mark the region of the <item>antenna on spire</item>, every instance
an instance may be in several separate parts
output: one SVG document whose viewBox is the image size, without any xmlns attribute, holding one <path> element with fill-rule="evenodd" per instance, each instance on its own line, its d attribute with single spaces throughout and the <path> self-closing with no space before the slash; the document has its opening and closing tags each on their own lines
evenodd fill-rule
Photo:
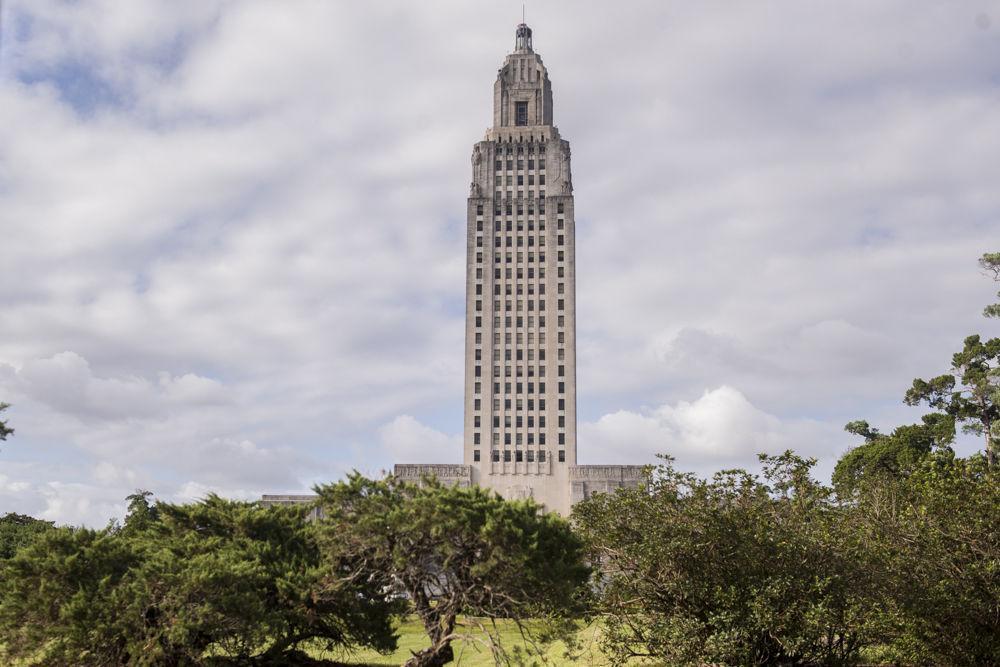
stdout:
<svg viewBox="0 0 1000 667">
<path fill-rule="evenodd" d="M 525 5 L 526 4 L 522 3 L 522 24 L 524 24 L 526 23 L 525 16 Z"/>
<path fill-rule="evenodd" d="M 515 50 L 518 52 L 532 52 L 532 42 L 531 38 L 532 30 L 523 22 L 517 26 L 516 35 L 516 41 Z M 524 10 L 522 4 L 522 14 Z"/>
</svg>

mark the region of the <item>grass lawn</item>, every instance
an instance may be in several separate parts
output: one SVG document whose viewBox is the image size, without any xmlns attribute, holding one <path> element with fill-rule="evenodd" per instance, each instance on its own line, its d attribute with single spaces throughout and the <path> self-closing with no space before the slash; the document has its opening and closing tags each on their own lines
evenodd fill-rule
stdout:
<svg viewBox="0 0 1000 667">
<path fill-rule="evenodd" d="M 410 617 L 398 626 L 399 639 L 397 651 L 390 655 L 380 655 L 373 651 L 361 651 L 348 654 L 322 654 L 315 657 L 338 660 L 351 665 L 400 665 L 411 656 L 411 652 L 427 647 L 429 641 L 419 621 Z M 608 665 L 607 661 L 596 645 L 597 625 L 591 625 L 578 632 L 582 654 L 572 658 L 565 656 L 565 646 L 561 641 L 550 645 L 545 655 L 547 665 Z M 489 648 L 474 640 L 454 641 L 455 665 L 475 667 L 482 666 L 487 667 L 495 664 Z M 516 646 L 525 646 L 514 622 L 498 621 L 501 634 L 501 643 L 509 651 Z M 475 626 L 464 625 L 470 634 L 477 632 Z M 536 659 L 536 664 L 543 664 Z"/>
</svg>

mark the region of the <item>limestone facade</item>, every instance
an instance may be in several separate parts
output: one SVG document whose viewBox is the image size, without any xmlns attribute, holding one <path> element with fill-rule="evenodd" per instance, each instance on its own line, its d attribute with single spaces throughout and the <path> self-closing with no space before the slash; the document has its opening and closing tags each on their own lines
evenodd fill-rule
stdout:
<svg viewBox="0 0 1000 667">
<path fill-rule="evenodd" d="M 568 514 L 572 503 L 594 491 L 639 483 L 640 467 L 577 467 L 575 203 L 573 193 L 570 146 L 554 124 L 552 84 L 541 58 L 533 50 L 531 29 L 522 23 L 516 30 L 514 51 L 507 56 L 494 82 L 493 125 L 473 148 L 471 185 L 467 209 L 465 388 L 463 463 L 471 467 L 473 483 L 493 489 L 508 499 L 533 498 L 558 513 Z"/>
</svg>

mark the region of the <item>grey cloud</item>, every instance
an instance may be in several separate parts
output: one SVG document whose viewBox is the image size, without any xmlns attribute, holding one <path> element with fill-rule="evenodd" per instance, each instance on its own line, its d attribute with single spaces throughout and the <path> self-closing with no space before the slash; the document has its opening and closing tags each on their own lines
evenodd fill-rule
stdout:
<svg viewBox="0 0 1000 667">
<path fill-rule="evenodd" d="M 61 483 L 49 515 L 100 523 L 117 501 L 111 496 L 76 512 L 98 477 L 124 486 L 131 477 L 187 494 L 210 488 L 236 494 L 301 486 L 353 467 L 375 471 L 426 446 L 443 455 L 461 428 L 464 219 L 469 150 L 489 123 L 492 80 L 511 39 L 516 8 L 466 3 L 183 2 L 43 2 L 8 2 L 6 15 L 31 21 L 31 31 L 4 34 L 4 73 L 0 78 L 0 220 L 6 249 L 0 275 L 0 382 L 17 412 L 17 445 L 3 448 L 8 483 L 29 485 L 10 507 L 47 508 L 42 490 Z M 912 377 L 940 372 L 965 334 L 994 326 L 977 315 L 994 292 L 973 264 L 1000 236 L 1000 156 L 995 98 L 1000 45 L 970 9 L 937 2 L 841 3 L 827 7 L 788 2 L 769 5 L 555 2 L 528 9 L 536 44 L 554 78 L 556 123 L 573 145 L 577 214 L 580 401 L 622 418 L 581 414 L 581 447 L 647 455 L 615 440 L 614 424 L 652 421 L 656 438 L 684 412 L 662 419 L 641 406 L 708 406 L 698 398 L 708 388 L 737 387 L 755 424 L 781 441 L 830 442 L 844 421 L 858 416 L 910 419 L 898 399 Z M 60 71 L 110 91 L 88 110 L 75 105 Z M 45 458 L 68 456 L 87 461 L 77 477 Z M 681 447 L 704 441 L 676 427 L 669 435 Z M 753 459 L 749 442 L 726 451 Z M 387 450 L 386 430 L 407 446 Z"/>
</svg>

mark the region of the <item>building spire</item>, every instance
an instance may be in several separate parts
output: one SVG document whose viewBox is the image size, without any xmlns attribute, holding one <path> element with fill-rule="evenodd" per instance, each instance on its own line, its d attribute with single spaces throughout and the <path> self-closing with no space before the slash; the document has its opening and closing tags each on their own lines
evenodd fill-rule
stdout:
<svg viewBox="0 0 1000 667">
<path fill-rule="evenodd" d="M 523 22 L 517 26 L 516 33 L 516 38 L 515 53 L 529 53 L 533 52 L 532 43 L 532 30 Z"/>
</svg>

